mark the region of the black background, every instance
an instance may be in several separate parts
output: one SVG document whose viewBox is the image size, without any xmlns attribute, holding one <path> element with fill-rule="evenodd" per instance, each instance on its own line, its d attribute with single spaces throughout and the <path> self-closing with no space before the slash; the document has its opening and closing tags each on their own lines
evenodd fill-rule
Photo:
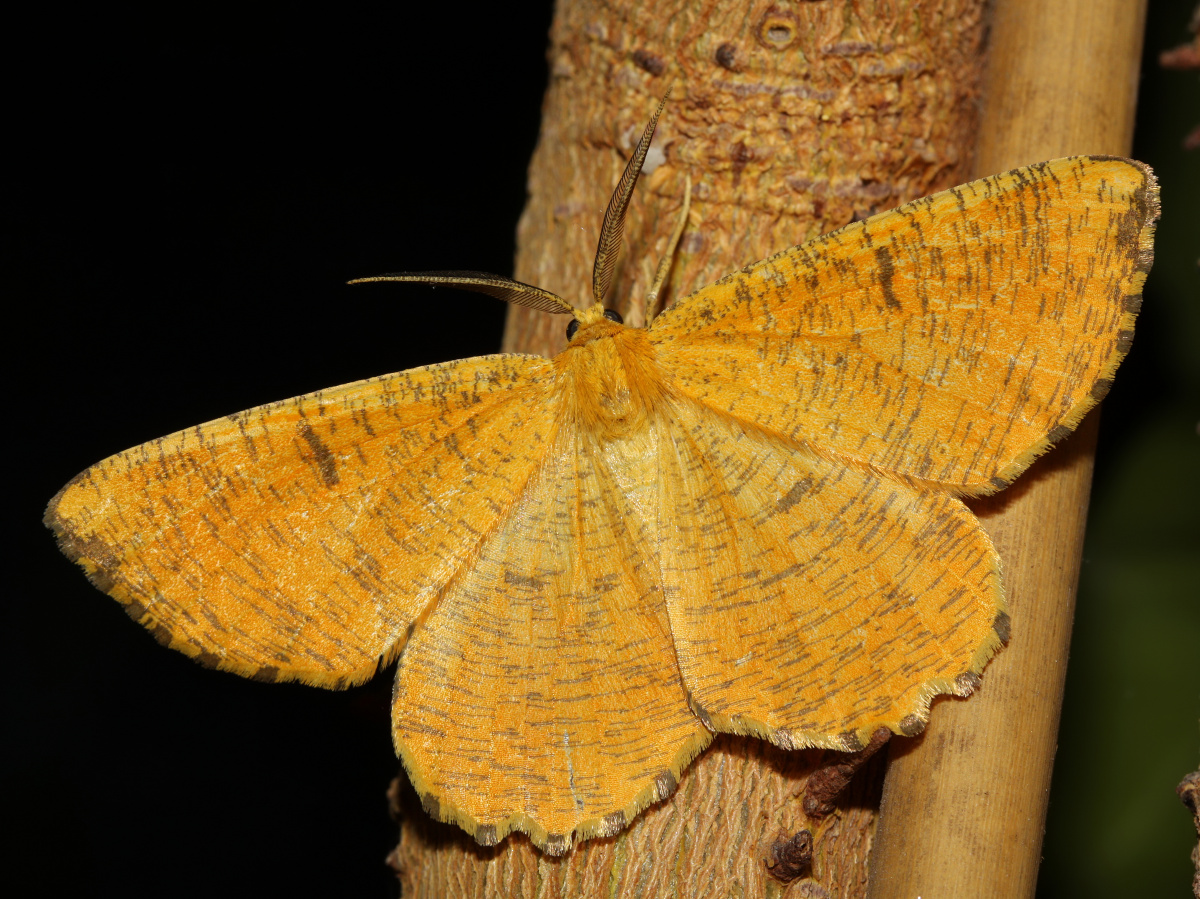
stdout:
<svg viewBox="0 0 1200 899">
<path fill-rule="evenodd" d="M 4 185 L 9 410 L 6 455 L 13 534 L 7 568 L 18 573 L 4 600 L 4 812 L 20 833 L 5 844 L 4 877 L 33 877 L 25 895 L 100 894 L 390 896 L 396 888 L 382 860 L 395 841 L 383 793 L 398 768 L 388 737 L 389 675 L 346 693 L 255 683 L 207 670 L 161 647 L 91 586 L 36 523 L 48 498 L 78 470 L 133 445 L 252 405 L 415 365 L 496 351 L 506 309 L 487 297 L 399 286 L 346 287 L 348 278 L 404 269 L 472 268 L 508 274 L 545 84 L 549 3 L 459 5 L 432 11 L 248 22 L 235 19 L 118 20 L 109 9 L 92 21 L 46 22 L 13 29 L 8 144 L 20 153 Z M 1121 477 L 1123 452 L 1161 407 L 1188 394 L 1170 360 L 1177 323 L 1155 311 L 1153 277 L 1136 347 L 1107 406 L 1097 492 Z M 1185 40 L 1186 4 L 1160 4 L 1152 13 L 1143 113 L 1163 140 L 1136 153 L 1162 169 L 1166 209 L 1196 208 L 1194 174 L 1176 196 L 1167 191 L 1170 167 L 1192 165 L 1177 147 L 1186 127 L 1153 111 L 1194 91 L 1195 76 L 1154 73 L 1156 51 Z M 1055 816 L 1078 800 L 1054 793 L 1044 886 L 1080 881 L 1054 857 Z M 1173 847 L 1188 848 L 1187 820 L 1181 809 L 1165 814 Z M 1184 855 L 1170 868 L 1172 886 L 1189 873 Z M 1073 668 L 1078 708 L 1092 708 Z M 1130 862 L 1145 888 L 1146 857 Z"/>
<path fill-rule="evenodd" d="M 45 42 L 25 73 L 22 124 L 23 163 L 8 211 L 16 285 L 6 292 L 28 318 L 5 341 L 26 359 L 10 381 L 9 472 L 17 464 L 20 587 L 5 602 L 7 661 L 5 742 L 15 761 L 5 767 L 5 812 L 19 822 L 13 869 L 32 873 L 43 896 L 93 888 L 103 895 L 285 895 L 390 896 L 396 891 L 384 858 L 396 841 L 384 791 L 399 769 L 389 738 L 390 673 L 347 693 L 243 681 L 162 649 L 62 557 L 38 521 L 45 502 L 69 477 L 112 452 L 243 408 L 368 376 L 498 350 L 506 306 L 485 296 L 387 285 L 345 286 L 349 278 L 406 269 L 471 268 L 511 274 L 515 235 L 545 87 L 549 3 L 447 7 L 445 18 L 398 14 L 257 22 L 254 34 L 236 19 L 161 24 L 143 39 L 146 22 L 101 20 Z"/>
</svg>

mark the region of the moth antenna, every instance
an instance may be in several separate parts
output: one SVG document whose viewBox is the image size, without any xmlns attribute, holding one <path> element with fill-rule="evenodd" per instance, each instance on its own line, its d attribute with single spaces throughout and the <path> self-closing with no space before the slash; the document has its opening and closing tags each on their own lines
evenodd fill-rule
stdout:
<svg viewBox="0 0 1200 899">
<path fill-rule="evenodd" d="M 593 297 L 597 305 L 603 306 L 603 300 L 611 281 L 622 238 L 625 216 L 636 183 L 649 148 L 659 118 L 670 94 L 669 89 L 659 104 L 626 166 L 607 207 L 601 230 L 593 271 Z"/>
<path fill-rule="evenodd" d="M 692 185 L 690 173 L 685 173 L 685 188 L 680 216 L 657 270 L 654 281 L 646 297 L 645 327 L 649 328 L 653 322 L 658 295 L 671 269 L 676 249 L 687 224 L 690 208 Z"/>
<path fill-rule="evenodd" d="M 576 314 L 575 308 L 564 299 L 546 290 L 502 276 L 482 272 L 468 271 L 430 271 L 432 272 L 394 273 L 351 280 L 348 284 L 389 281 L 412 282 L 436 285 L 443 284 L 488 295 L 510 303 L 556 314 Z"/>
</svg>

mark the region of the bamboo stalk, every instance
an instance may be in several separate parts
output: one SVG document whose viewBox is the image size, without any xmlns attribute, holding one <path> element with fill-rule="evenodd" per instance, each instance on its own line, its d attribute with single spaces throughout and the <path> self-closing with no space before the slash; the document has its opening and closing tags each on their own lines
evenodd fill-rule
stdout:
<svg viewBox="0 0 1200 899">
<path fill-rule="evenodd" d="M 987 670 L 982 691 L 968 702 L 942 701 L 922 737 L 894 741 L 871 865 L 870 897 L 1032 896 L 1035 890 L 1066 667 L 1098 417 L 1092 414 L 1068 441 L 1032 467 L 1013 488 L 975 507 L 1001 553 L 1013 622 L 1013 639 Z M 1078 153 L 1126 155 L 1130 150 L 1145 4 L 1128 0 L 1070 0 L 1050 4 L 1035 0 L 999 0 L 994 13 L 983 119 L 975 175 L 982 176 L 1036 161 Z"/>
</svg>

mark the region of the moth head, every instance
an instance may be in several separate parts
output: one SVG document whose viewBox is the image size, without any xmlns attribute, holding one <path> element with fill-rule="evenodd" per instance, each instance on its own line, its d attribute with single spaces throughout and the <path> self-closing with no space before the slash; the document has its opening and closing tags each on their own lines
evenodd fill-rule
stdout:
<svg viewBox="0 0 1200 899">
<path fill-rule="evenodd" d="M 612 309 L 608 309 L 598 305 L 594 305 L 588 309 L 577 314 L 568 324 L 566 328 L 566 336 L 569 341 L 573 340 L 580 329 L 581 325 L 592 325 L 602 321 L 610 322 L 623 326 L 624 320 L 620 313 Z"/>
</svg>

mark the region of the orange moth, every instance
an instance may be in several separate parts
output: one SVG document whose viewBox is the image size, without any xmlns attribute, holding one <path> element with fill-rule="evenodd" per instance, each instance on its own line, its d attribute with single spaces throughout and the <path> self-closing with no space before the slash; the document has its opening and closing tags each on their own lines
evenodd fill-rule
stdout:
<svg viewBox="0 0 1200 899">
<path fill-rule="evenodd" d="M 905 735 L 921 731 L 936 694 L 968 695 L 1009 630 L 995 549 L 961 498 L 1000 490 L 1076 425 L 1104 393 L 1130 342 L 1158 210 L 1156 182 L 1146 165 L 1112 157 L 1064 158 L 972 182 L 856 223 L 747 267 L 682 300 L 639 329 L 603 308 L 630 198 L 663 104 L 659 105 L 615 191 L 601 231 L 590 306 L 579 309 L 552 293 L 502 277 L 470 272 L 403 274 L 374 278 L 454 285 L 571 318 L 569 346 L 554 358 L 502 354 L 415 368 L 255 408 L 126 450 L 80 473 L 51 501 L 45 518 L 66 553 L 161 641 L 209 666 L 251 677 L 336 688 L 362 682 L 399 658 L 393 706 L 394 745 L 427 809 L 490 844 L 519 829 L 550 854 L 626 826 L 646 805 L 669 796 L 687 764 L 720 732 L 754 735 L 786 748 L 858 749 L 880 725 Z"/>
</svg>

